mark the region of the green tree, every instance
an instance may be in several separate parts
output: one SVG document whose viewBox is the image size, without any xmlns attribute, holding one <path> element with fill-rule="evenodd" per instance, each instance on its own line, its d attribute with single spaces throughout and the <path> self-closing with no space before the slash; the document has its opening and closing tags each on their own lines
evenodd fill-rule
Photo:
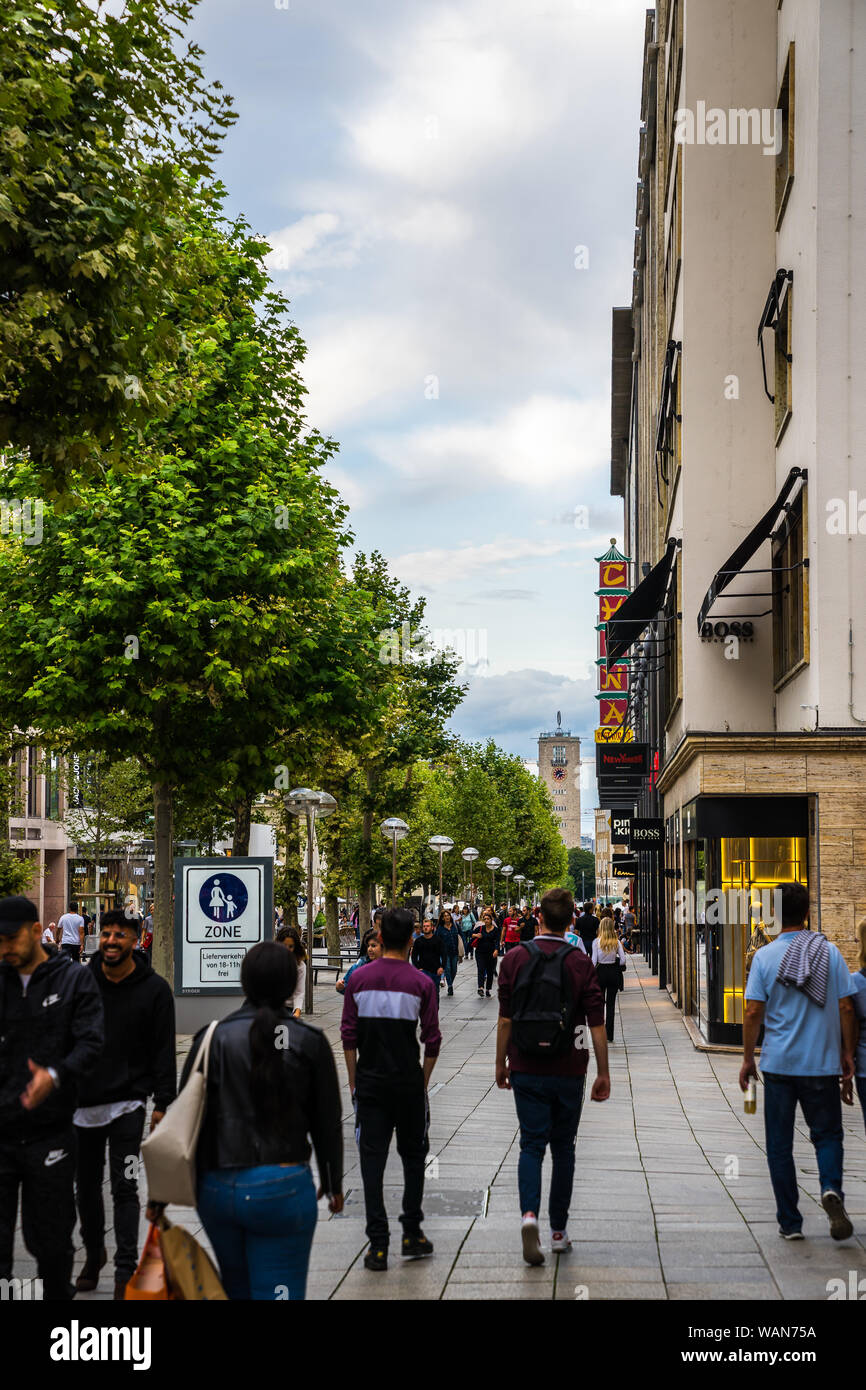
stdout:
<svg viewBox="0 0 866 1390">
<path fill-rule="evenodd" d="M 167 405 L 173 378 L 158 369 L 178 353 L 177 295 L 182 286 L 187 292 L 198 264 L 186 254 L 187 221 L 197 182 L 208 181 L 222 132 L 234 119 L 231 101 L 216 82 L 209 87 L 203 78 L 200 49 L 180 37 L 198 0 L 131 0 L 117 16 L 100 0 L 16 0 L 4 15 L 0 75 L 0 443 L 30 449 L 36 493 L 50 497 L 67 492 L 73 469 L 95 477 L 105 464 L 98 449 L 126 447 L 124 432 Z"/>
<path fill-rule="evenodd" d="M 33 865 L 16 853 L 10 846 L 10 818 L 20 813 L 17 777 L 15 759 L 16 752 L 27 743 L 21 735 L 0 732 L 0 897 L 16 895 L 24 892 L 32 886 L 33 874 Z"/>
<path fill-rule="evenodd" d="M 12 619 L 0 628 L 0 718 L 8 724 L 64 732 L 79 748 L 94 748 L 113 761 L 138 756 L 153 787 L 156 861 L 154 965 L 169 978 L 172 970 L 172 828 L 175 790 L 182 786 L 195 802 L 228 785 L 242 798 L 273 787 L 277 748 L 286 731 L 326 721 L 332 729 L 351 725 L 364 672 L 374 659 L 370 615 L 340 569 L 346 509 L 317 471 L 333 450 L 301 417 L 303 344 L 280 296 L 270 294 L 262 262 L 268 246 L 250 237 L 244 223 L 217 228 L 202 217 L 189 235 L 208 238 L 221 257 L 219 314 L 191 336 L 190 352 L 200 372 L 196 398 L 149 428 L 148 447 L 162 446 L 158 465 L 144 475 L 108 468 L 104 480 L 77 483 L 73 506 L 45 511 L 43 544 L 0 543 L 0 601 Z M 35 477 L 27 459 L 13 459 L 0 477 L 13 495 L 28 496 Z"/>
<path fill-rule="evenodd" d="M 574 882 L 576 892 L 590 898 L 595 895 L 595 856 L 591 851 L 580 848 L 573 848 L 568 851 L 568 858 L 569 872 Z"/>
</svg>

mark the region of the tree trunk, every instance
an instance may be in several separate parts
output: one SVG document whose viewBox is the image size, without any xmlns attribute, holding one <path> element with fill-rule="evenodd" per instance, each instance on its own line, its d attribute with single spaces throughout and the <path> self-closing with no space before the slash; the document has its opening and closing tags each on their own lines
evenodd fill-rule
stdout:
<svg viewBox="0 0 866 1390">
<path fill-rule="evenodd" d="M 234 803 L 235 821 L 232 850 L 232 857 L 245 857 L 249 855 L 250 832 L 251 828 L 252 794 L 239 800 Z"/>
<path fill-rule="evenodd" d="M 326 891 L 325 896 L 326 939 L 328 952 L 330 956 L 339 957 L 341 946 L 340 938 L 338 897 L 336 892 Z"/>
<path fill-rule="evenodd" d="M 173 805 L 172 788 L 168 782 L 156 782 L 153 787 L 154 803 L 154 838 L 155 848 L 152 964 L 155 972 L 163 977 L 174 990 L 174 928 L 173 867 Z"/>
</svg>

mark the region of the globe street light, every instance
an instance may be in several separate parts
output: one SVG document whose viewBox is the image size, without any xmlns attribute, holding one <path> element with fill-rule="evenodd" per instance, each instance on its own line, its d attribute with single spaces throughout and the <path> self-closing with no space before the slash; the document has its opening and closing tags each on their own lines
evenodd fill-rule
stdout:
<svg viewBox="0 0 866 1390">
<path fill-rule="evenodd" d="M 299 818 L 305 817 L 307 829 L 307 904 L 306 939 L 308 960 L 305 982 L 304 1013 L 313 1012 L 313 863 L 314 823 L 317 818 L 327 817 L 337 809 L 337 801 L 329 793 L 305 788 L 297 788 L 289 791 L 283 799 L 285 810 Z"/>
<path fill-rule="evenodd" d="M 516 885 L 518 885 L 519 902 L 522 902 L 522 886 L 526 881 L 525 876 L 521 874 L 515 874 L 514 879 Z"/>
<path fill-rule="evenodd" d="M 384 836 L 392 841 L 392 893 L 391 906 L 396 907 L 396 852 L 397 842 L 406 836 L 409 828 L 406 822 L 396 817 L 392 817 L 383 821 L 380 828 Z"/>
<path fill-rule="evenodd" d="M 509 865 L 503 865 L 501 871 L 506 880 L 507 896 L 506 911 L 510 913 L 510 879 L 514 872 L 513 866 Z"/>
<path fill-rule="evenodd" d="M 467 847 L 461 852 L 463 860 L 468 862 L 470 871 L 470 909 L 474 908 L 474 880 L 473 876 L 474 872 L 474 862 L 479 856 L 479 851 L 473 847 Z"/>
<path fill-rule="evenodd" d="M 439 856 L 439 892 L 438 909 L 440 916 L 442 911 L 443 879 L 443 855 L 454 847 L 454 841 L 448 837 L 441 835 L 433 835 L 428 840 L 428 846 L 438 852 Z"/>
<path fill-rule="evenodd" d="M 527 878 L 526 882 L 530 900 L 530 907 L 534 907 L 534 897 L 533 890 L 535 885 L 535 881 Z"/>
<path fill-rule="evenodd" d="M 495 879 L 496 869 L 500 867 L 502 863 L 501 859 L 495 857 L 491 857 L 486 862 L 486 866 L 491 870 L 492 880 L 492 903 L 495 913 Z"/>
</svg>

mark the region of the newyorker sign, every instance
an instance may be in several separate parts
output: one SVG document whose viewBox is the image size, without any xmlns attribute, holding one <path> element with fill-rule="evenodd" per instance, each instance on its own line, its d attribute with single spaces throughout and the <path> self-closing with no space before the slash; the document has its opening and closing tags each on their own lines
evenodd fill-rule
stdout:
<svg viewBox="0 0 866 1390">
<path fill-rule="evenodd" d="M 596 775 L 601 778 L 644 777 L 648 775 L 650 770 L 649 745 L 644 743 L 632 743 L 628 744 L 596 744 Z"/>
</svg>

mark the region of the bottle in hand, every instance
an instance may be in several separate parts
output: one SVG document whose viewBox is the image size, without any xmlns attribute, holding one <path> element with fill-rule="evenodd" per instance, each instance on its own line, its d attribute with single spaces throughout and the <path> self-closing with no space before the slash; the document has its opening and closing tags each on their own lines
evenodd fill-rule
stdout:
<svg viewBox="0 0 866 1390">
<path fill-rule="evenodd" d="M 744 1111 L 747 1114 L 755 1114 L 757 1109 L 757 1091 L 756 1082 L 754 1077 L 749 1080 L 747 1089 L 745 1094 Z"/>
</svg>

